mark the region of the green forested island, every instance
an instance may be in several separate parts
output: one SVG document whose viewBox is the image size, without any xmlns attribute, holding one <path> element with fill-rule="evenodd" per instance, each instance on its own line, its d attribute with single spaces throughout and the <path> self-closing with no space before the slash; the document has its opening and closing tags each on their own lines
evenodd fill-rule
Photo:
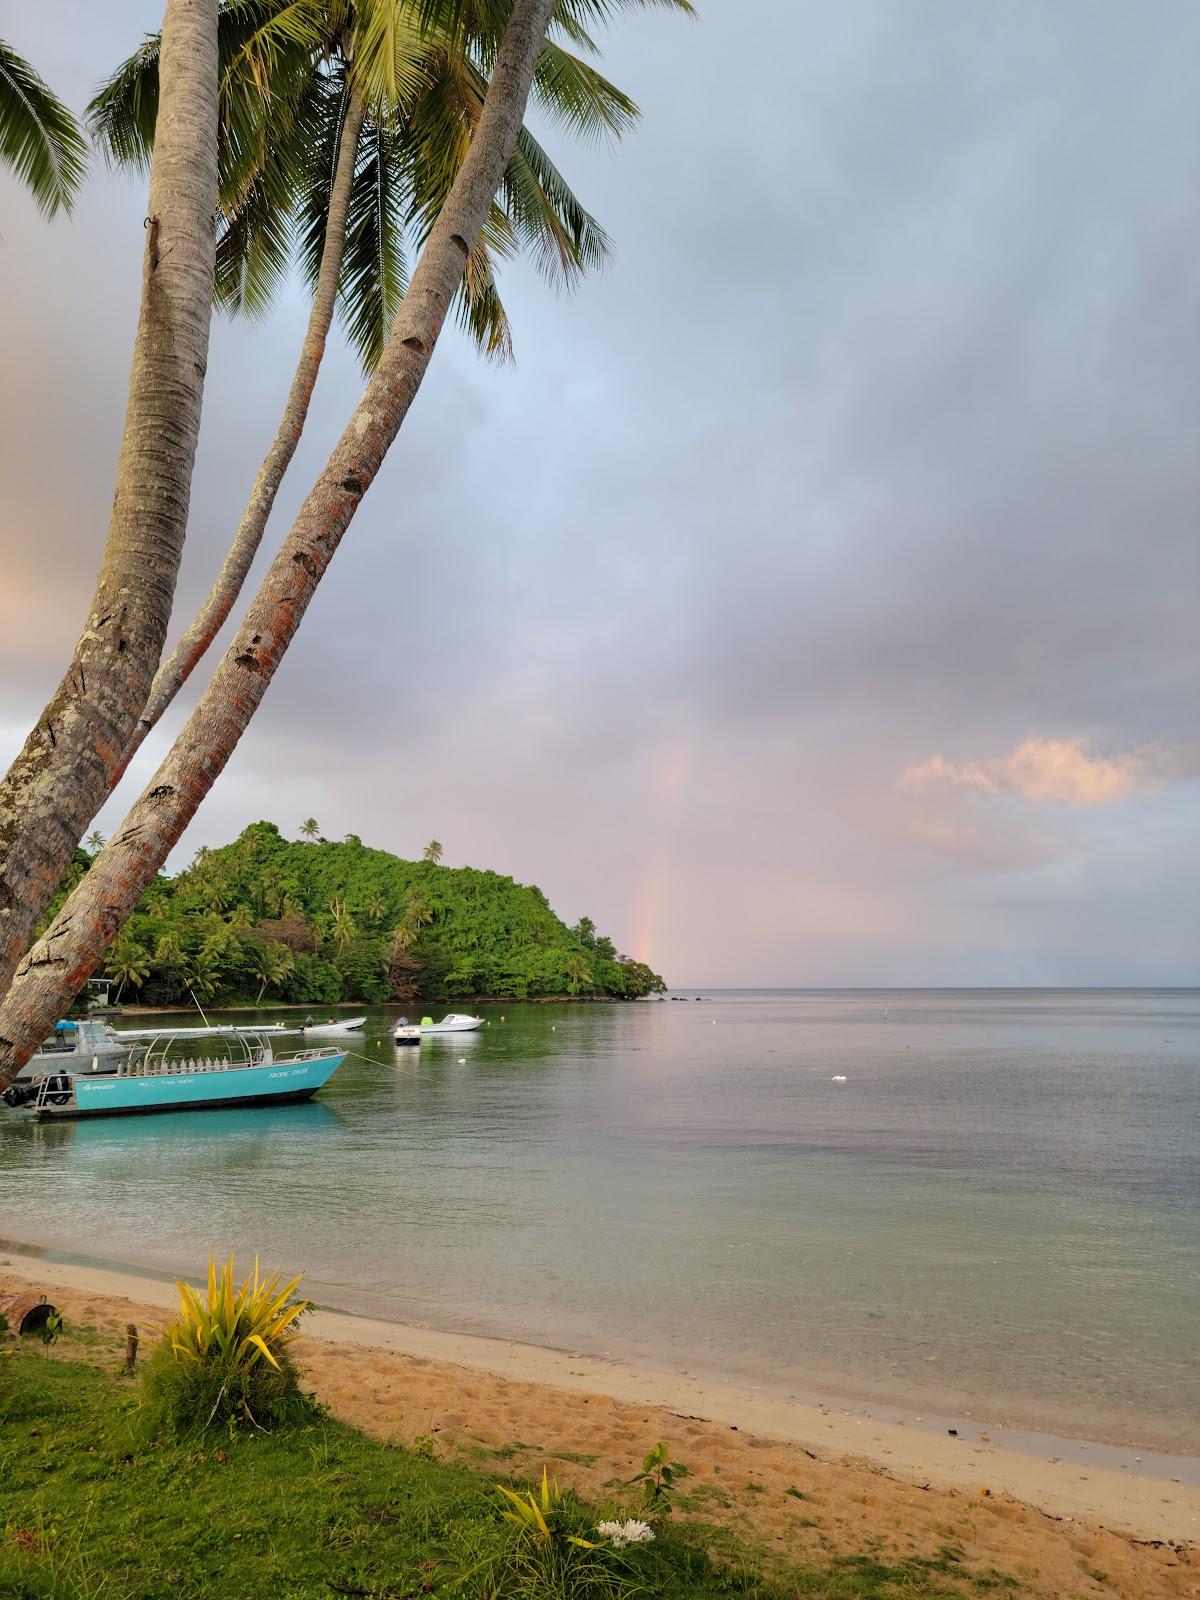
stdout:
<svg viewBox="0 0 1200 1600">
<path fill-rule="evenodd" d="M 309 818 L 298 841 L 289 841 L 271 821 L 254 822 L 229 846 L 199 850 L 191 865 L 174 877 L 158 876 L 112 947 L 105 970 L 120 999 L 154 1005 L 272 1001 L 310 1004 L 498 998 L 581 997 L 635 999 L 665 989 L 663 979 L 646 965 L 620 955 L 586 917 L 571 929 L 554 914 L 541 890 L 490 871 L 442 866 L 436 840 L 416 862 L 365 846 L 356 835 L 328 842 Z M 51 913 L 89 867 L 93 856 L 81 849 Z"/>
</svg>

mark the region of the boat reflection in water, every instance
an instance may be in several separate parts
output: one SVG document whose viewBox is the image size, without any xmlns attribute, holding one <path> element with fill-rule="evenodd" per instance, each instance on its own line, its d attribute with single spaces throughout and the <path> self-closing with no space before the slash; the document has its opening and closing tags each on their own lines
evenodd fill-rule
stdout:
<svg viewBox="0 0 1200 1600">
<path fill-rule="evenodd" d="M 313 1101 L 253 1107 L 162 1112 L 152 1116 L 55 1119 L 5 1118 L 5 1139 L 20 1138 L 28 1147 L 49 1152 L 69 1146 L 102 1157 L 147 1152 L 158 1163 L 182 1162 L 199 1150 L 235 1156 L 238 1166 L 255 1163 L 255 1146 L 261 1147 L 262 1158 L 278 1162 L 281 1144 L 339 1132 L 345 1121 L 328 1103 Z"/>
</svg>

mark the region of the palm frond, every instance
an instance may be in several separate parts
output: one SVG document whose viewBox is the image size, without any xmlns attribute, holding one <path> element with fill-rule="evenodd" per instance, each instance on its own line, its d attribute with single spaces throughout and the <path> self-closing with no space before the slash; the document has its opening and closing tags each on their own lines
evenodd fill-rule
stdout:
<svg viewBox="0 0 1200 1600">
<path fill-rule="evenodd" d="M 348 336 L 368 374 L 375 369 L 407 286 L 408 279 L 405 249 L 405 227 L 409 198 L 394 152 L 396 133 L 374 121 L 364 126 L 360 141 L 360 158 L 352 185 L 339 291 L 340 314 Z"/>
<path fill-rule="evenodd" d="M 414 101 L 428 83 L 432 72 L 430 35 L 420 24 L 410 5 L 397 4 L 397 0 L 357 0 L 354 10 L 355 21 L 351 57 L 351 73 L 365 104 L 378 113 L 385 107 L 392 113 Z"/>
<path fill-rule="evenodd" d="M 503 180 L 502 192 L 507 213 L 522 244 L 530 249 L 539 271 L 550 280 L 569 284 L 582 273 L 602 266 L 610 254 L 610 239 L 595 218 L 583 207 L 560 172 L 530 132 L 522 128 Z"/>
<path fill-rule="evenodd" d="M 591 24 L 606 24 L 622 12 L 659 9 L 675 10 L 693 17 L 696 13 L 692 0 L 561 0 L 553 19 L 555 25 L 561 26 L 568 22 L 585 28 Z"/>
<path fill-rule="evenodd" d="M 456 304 L 458 324 L 469 333 L 482 353 L 500 363 L 510 362 L 513 358 L 511 327 L 497 289 L 493 268 L 493 255 L 485 233 L 477 242 L 468 258 Z M 503 234 L 504 228 L 493 220 L 493 225 Z"/>
<path fill-rule="evenodd" d="M 157 35 L 146 38 L 141 46 L 117 68 L 99 88 L 86 109 L 85 116 L 93 137 L 112 166 L 129 167 L 144 174 L 149 170 L 158 105 L 158 68 L 161 39 Z"/>
<path fill-rule="evenodd" d="M 585 137 L 607 134 L 619 137 L 636 123 L 639 113 L 634 102 L 588 63 L 548 39 L 543 42 L 536 70 L 534 92 L 535 101 L 554 118 L 578 136 Z"/>
<path fill-rule="evenodd" d="M 70 211 L 86 169 L 87 147 L 76 120 L 27 61 L 0 40 L 0 157 L 10 166 L 30 191 L 44 215 L 52 216 L 60 209 Z"/>
<path fill-rule="evenodd" d="M 601 265 L 609 253 L 608 237 L 579 201 L 564 178 L 527 128 L 522 129 L 502 185 L 501 198 L 513 239 L 521 248 L 529 248 L 542 275 L 568 283 L 582 271 Z M 424 239 L 439 212 L 465 154 L 482 108 L 487 82 L 479 68 L 460 58 L 446 57 L 441 75 L 413 112 L 410 120 L 408 157 L 413 175 L 414 221 L 419 242 Z"/>
</svg>

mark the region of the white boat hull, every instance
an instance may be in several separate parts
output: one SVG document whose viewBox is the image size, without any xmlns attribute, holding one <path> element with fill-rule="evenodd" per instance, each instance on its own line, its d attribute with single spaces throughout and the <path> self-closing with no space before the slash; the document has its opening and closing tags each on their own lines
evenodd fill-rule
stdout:
<svg viewBox="0 0 1200 1600">
<path fill-rule="evenodd" d="M 306 1025 L 300 1030 L 305 1037 L 342 1035 L 358 1031 L 364 1027 L 366 1019 L 365 1015 L 339 1022 L 331 1021 L 326 1023 Z"/>
<path fill-rule="evenodd" d="M 421 1035 L 473 1032 L 483 1027 L 484 1019 L 479 1017 L 451 1014 L 436 1023 L 421 1023 Z"/>
</svg>

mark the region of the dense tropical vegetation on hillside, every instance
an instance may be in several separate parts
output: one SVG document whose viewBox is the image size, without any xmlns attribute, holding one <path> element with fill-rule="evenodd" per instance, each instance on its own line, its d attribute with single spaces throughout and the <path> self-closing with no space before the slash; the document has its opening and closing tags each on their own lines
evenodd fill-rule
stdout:
<svg viewBox="0 0 1200 1600">
<path fill-rule="evenodd" d="M 308 818 L 297 842 L 288 841 L 270 821 L 252 824 L 228 847 L 201 850 L 185 872 L 155 879 L 111 950 L 106 970 L 122 1000 L 158 1004 L 268 1000 L 320 1004 L 346 1000 L 374 1002 L 493 997 L 585 996 L 635 999 L 664 988 L 663 979 L 644 964 L 622 957 L 587 917 L 570 929 L 554 914 L 541 890 L 490 871 L 440 866 L 431 844 L 421 861 L 409 861 L 364 845 L 355 834 L 338 843 L 322 839 L 315 819 Z M 81 850 L 59 900 L 87 871 L 92 857 Z"/>
</svg>

